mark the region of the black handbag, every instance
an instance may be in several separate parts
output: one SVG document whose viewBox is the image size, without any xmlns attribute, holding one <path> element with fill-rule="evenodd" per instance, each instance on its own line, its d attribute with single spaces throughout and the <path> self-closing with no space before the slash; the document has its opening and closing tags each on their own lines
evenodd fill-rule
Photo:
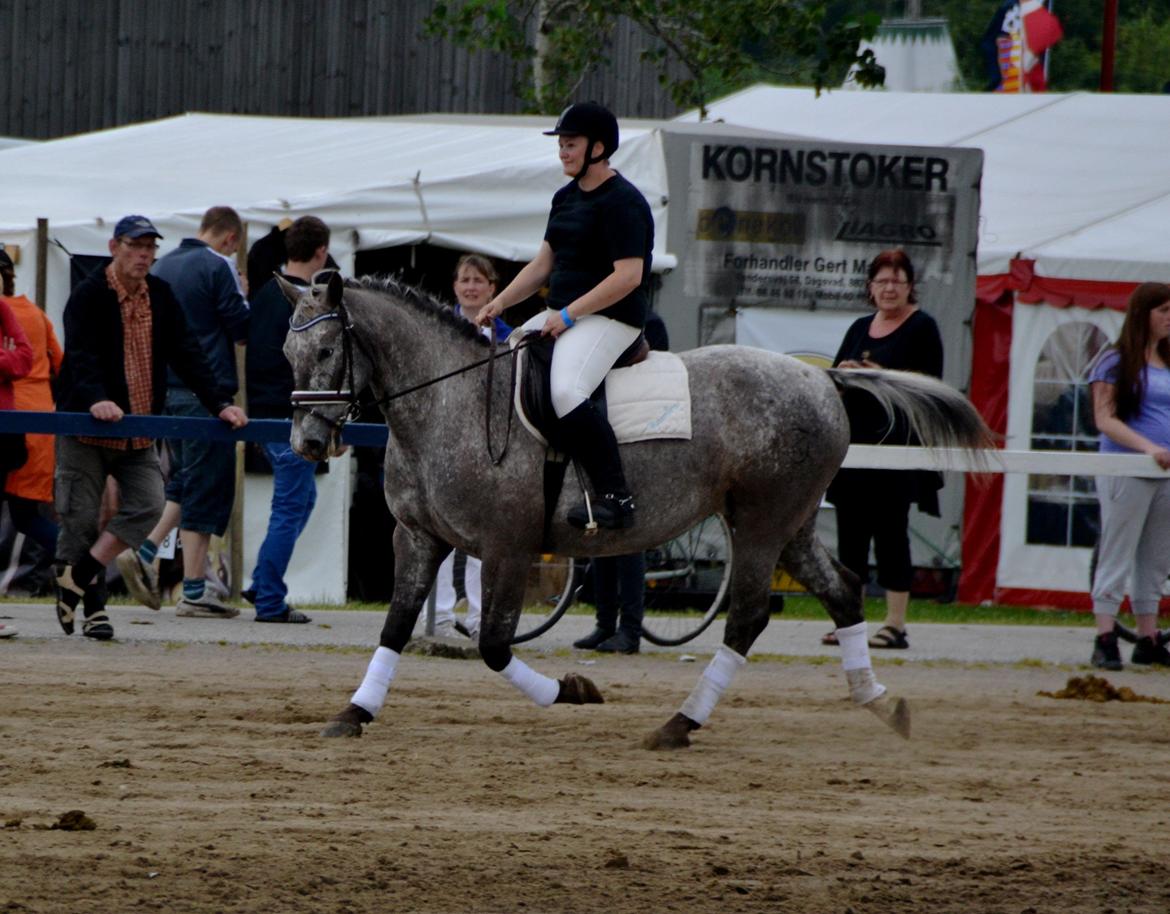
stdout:
<svg viewBox="0 0 1170 914">
<path fill-rule="evenodd" d="M 28 454 L 24 433 L 9 433 L 0 435 L 0 475 L 19 469 L 27 462 Z"/>
</svg>

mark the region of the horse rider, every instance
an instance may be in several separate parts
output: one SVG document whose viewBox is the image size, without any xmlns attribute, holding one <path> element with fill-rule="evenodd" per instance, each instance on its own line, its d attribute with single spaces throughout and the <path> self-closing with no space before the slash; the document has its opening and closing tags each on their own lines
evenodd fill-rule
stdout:
<svg viewBox="0 0 1170 914">
<path fill-rule="evenodd" d="M 546 135 L 557 136 L 563 173 L 573 179 L 554 194 L 544 237 L 537 254 L 502 292 L 480 310 L 475 321 L 482 326 L 498 317 L 504 309 L 524 301 L 548 283 L 547 310 L 524 325 L 538 327 L 555 341 L 551 365 L 551 398 L 567 449 L 584 469 L 598 497 L 591 509 L 597 525 L 614 530 L 633 526 L 635 503 L 626 483 L 616 439 L 608 420 L 589 399 L 623 352 L 638 339 L 647 320 L 654 226 L 649 204 L 637 188 L 611 167 L 609 160 L 620 144 L 616 117 L 603 106 L 590 102 L 569 105 Z M 584 530 L 590 518 L 586 504 L 572 507 L 567 517 L 572 526 Z"/>
</svg>

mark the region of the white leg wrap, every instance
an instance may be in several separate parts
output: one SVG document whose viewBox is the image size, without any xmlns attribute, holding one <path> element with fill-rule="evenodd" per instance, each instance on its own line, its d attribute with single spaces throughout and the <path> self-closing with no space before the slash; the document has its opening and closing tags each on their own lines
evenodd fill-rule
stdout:
<svg viewBox="0 0 1170 914">
<path fill-rule="evenodd" d="M 706 722 L 722 694 L 731 683 L 739 670 L 746 662 L 746 658 L 733 651 L 725 645 L 721 645 L 680 710 L 683 715 L 701 726 Z"/>
<path fill-rule="evenodd" d="M 514 656 L 507 666 L 501 671 L 501 675 L 510 683 L 540 707 L 548 707 L 554 703 L 559 693 L 560 687 L 557 681 L 537 672 Z"/>
<path fill-rule="evenodd" d="M 375 717 L 383 704 L 393 678 L 400 658 L 400 654 L 385 647 L 379 647 L 375 652 L 369 664 L 364 678 L 360 686 L 351 699 L 351 703 L 364 709 Z"/>
<path fill-rule="evenodd" d="M 871 667 L 871 663 L 867 639 L 867 626 L 864 621 L 851 626 L 837 629 L 835 633 L 839 644 L 842 663 L 842 668 L 847 671 Z"/>
<path fill-rule="evenodd" d="M 884 695 L 887 689 L 876 681 L 872 668 L 867 639 L 867 627 L 865 621 L 849 627 L 836 629 L 836 633 L 842 656 L 842 666 L 846 674 L 852 700 L 857 704 L 865 705 Z"/>
</svg>

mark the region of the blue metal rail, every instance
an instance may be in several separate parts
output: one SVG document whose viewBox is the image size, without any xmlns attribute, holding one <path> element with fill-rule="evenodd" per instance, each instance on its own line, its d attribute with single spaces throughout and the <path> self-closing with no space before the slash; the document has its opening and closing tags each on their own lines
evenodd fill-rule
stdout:
<svg viewBox="0 0 1170 914">
<path fill-rule="evenodd" d="M 87 413 L 14 411 L 0 411 L 0 432 L 45 434 L 115 438 L 141 437 L 155 439 L 201 439 L 230 442 L 288 442 L 292 420 L 268 419 L 251 419 L 243 429 L 234 430 L 218 418 L 200 418 L 128 415 L 118 422 L 100 422 Z M 358 446 L 384 447 L 389 439 L 386 425 L 369 423 L 353 423 L 345 426 L 342 432 L 342 443 Z"/>
</svg>

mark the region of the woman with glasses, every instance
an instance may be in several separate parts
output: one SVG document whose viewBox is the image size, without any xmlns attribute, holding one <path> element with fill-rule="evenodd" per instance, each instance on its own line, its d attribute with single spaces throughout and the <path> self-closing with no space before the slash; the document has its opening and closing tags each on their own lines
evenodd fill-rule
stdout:
<svg viewBox="0 0 1170 914">
<path fill-rule="evenodd" d="M 908 527 L 910 506 L 915 503 L 923 513 L 939 516 L 937 492 L 943 481 L 937 472 L 864 469 L 841 469 L 828 490 L 827 499 L 836 506 L 839 560 L 865 583 L 868 579 L 871 540 L 877 564 L 877 582 L 886 591 L 886 618 L 868 642 L 873 648 L 907 649 L 906 618 L 912 574 Z M 833 363 L 843 369 L 898 369 L 941 377 L 943 364 L 942 342 L 937 323 L 917 306 L 913 264 L 902 250 L 886 250 L 875 256 L 868 269 L 867 296 L 875 312 L 855 321 L 848 330 Z M 848 390 L 843 396 L 851 427 L 852 443 L 916 444 L 903 418 L 897 415 L 892 424 L 883 408 L 868 393 Z M 822 639 L 825 644 L 836 644 L 834 633 Z"/>
</svg>

